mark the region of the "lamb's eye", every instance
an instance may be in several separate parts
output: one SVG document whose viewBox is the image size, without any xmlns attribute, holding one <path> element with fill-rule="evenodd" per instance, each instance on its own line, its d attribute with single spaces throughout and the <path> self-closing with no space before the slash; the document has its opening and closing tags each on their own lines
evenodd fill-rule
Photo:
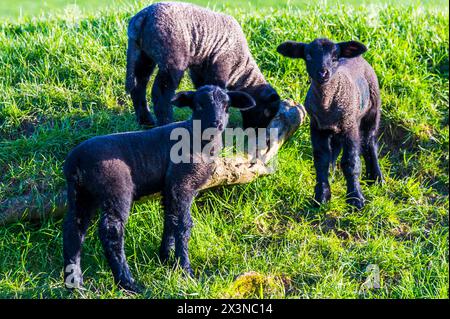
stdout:
<svg viewBox="0 0 450 319">
<path fill-rule="evenodd" d="M 312 58 L 310 54 L 307 54 L 306 56 L 306 60 L 310 61 L 311 59 L 312 61 Z"/>
</svg>

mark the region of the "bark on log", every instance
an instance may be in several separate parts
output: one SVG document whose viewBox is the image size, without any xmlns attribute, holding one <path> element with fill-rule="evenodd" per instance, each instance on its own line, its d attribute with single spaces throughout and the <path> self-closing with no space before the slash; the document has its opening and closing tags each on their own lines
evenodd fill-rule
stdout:
<svg viewBox="0 0 450 319">
<path fill-rule="evenodd" d="M 281 146 L 297 129 L 303 121 L 306 115 L 304 107 L 300 105 L 296 105 L 291 101 L 283 101 L 280 110 L 276 116 L 271 122 L 268 127 L 267 134 L 271 128 L 277 129 L 277 138 L 268 146 L 257 145 L 261 155 L 255 159 L 246 154 L 238 154 L 228 157 L 222 157 L 218 159 L 212 176 L 202 189 L 206 189 L 222 185 L 227 185 L 248 183 L 258 177 L 270 174 L 274 172 L 275 168 L 272 161 Z M 42 220 L 49 217 L 58 218 L 62 216 L 65 211 L 67 206 L 65 190 L 61 190 L 58 194 L 48 194 L 26 195 L 8 199 L 0 204 L 0 225 L 15 222 L 19 220 Z M 140 203 L 159 194 L 139 199 Z"/>
</svg>

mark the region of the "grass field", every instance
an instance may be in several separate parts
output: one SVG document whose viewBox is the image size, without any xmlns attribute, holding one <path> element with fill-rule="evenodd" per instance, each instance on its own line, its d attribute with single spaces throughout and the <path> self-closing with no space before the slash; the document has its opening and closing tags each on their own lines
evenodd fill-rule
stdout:
<svg viewBox="0 0 450 319">
<path fill-rule="evenodd" d="M 106 298 L 176 298 L 251 297 L 282 298 L 448 298 L 449 274 L 448 220 L 449 154 L 449 57 L 448 4 L 442 1 L 407 6 L 403 1 L 389 5 L 353 6 L 350 0 L 341 6 L 327 5 L 270 8 L 274 1 L 269 1 L 257 11 L 228 5 L 220 9 L 238 18 L 246 34 L 252 51 L 263 72 L 283 97 L 303 102 L 308 86 L 306 71 L 302 61 L 286 59 L 275 53 L 276 45 L 287 39 L 309 41 L 322 35 L 336 40 L 359 39 L 369 47 L 366 57 L 378 75 L 382 92 L 381 164 L 387 183 L 381 186 L 362 186 L 369 204 L 360 212 L 352 212 L 345 206 L 345 182 L 340 170 L 334 174 L 332 184 L 333 197 L 330 204 L 316 210 L 311 204 L 314 182 L 314 174 L 308 126 L 306 122 L 280 151 L 278 173 L 246 185 L 220 188 L 200 193 L 193 206 L 194 227 L 190 247 L 192 265 L 196 274 L 195 279 L 185 278 L 181 272 L 160 264 L 157 255 L 162 229 L 162 214 L 160 202 L 150 201 L 133 207 L 126 232 L 126 251 L 131 269 L 136 279 L 148 288 L 143 294 L 131 296 L 115 288 L 97 234 L 97 222 L 91 227 L 84 247 L 82 265 L 85 272 L 86 290 L 71 295 L 64 289 L 62 281 L 62 222 L 52 218 L 41 223 L 20 222 L 0 227 L 0 298 L 50 298 L 73 297 Z M 64 10 L 65 1 L 47 1 L 50 13 L 39 19 L 18 16 L 17 8 L 30 2 L 23 1 L 2 1 L 0 12 L 8 16 L 0 26 L 0 202 L 12 197 L 29 194 L 57 193 L 65 186 L 60 167 L 68 151 L 79 142 L 96 135 L 137 129 L 131 103 L 124 91 L 126 32 L 127 18 L 144 6 L 143 2 L 132 5 L 118 3 L 102 11 L 98 9 L 107 1 L 78 1 L 84 10 L 79 15 Z M 366 268 L 371 263 L 380 268 L 381 289 L 361 290 L 367 277 Z M 181 88 L 189 88 L 189 80 L 184 80 Z M 41 9 L 31 8 L 29 14 L 37 14 Z M 10 11 L 1 10 L 9 2 Z"/>
<path fill-rule="evenodd" d="M 134 0 L 49 0 L 42 1 L 30 0 L 19 0 L 15 1 L 9 0 L 0 1 L 0 17 L 11 20 L 21 17 L 34 16 L 39 16 L 58 13 L 58 14 L 69 11 L 73 11 L 74 7 L 81 12 L 94 12 L 106 8 L 122 9 L 137 4 L 150 3 L 150 1 L 145 2 Z M 230 0 L 191 0 L 190 2 L 214 8 L 233 8 L 237 6 L 250 10 L 255 10 L 272 7 L 281 8 L 290 6 L 299 7 L 304 7 L 312 2 L 308 0 L 246 0 L 242 1 Z M 419 5 L 419 4 L 428 8 L 441 8 L 449 5 L 447 0 L 417 0 L 413 1 L 405 0 L 346 0 L 332 1 L 322 0 L 317 2 L 327 3 L 331 5 L 344 4 L 349 4 L 362 6 L 370 4 L 408 4 L 412 2 Z"/>
</svg>

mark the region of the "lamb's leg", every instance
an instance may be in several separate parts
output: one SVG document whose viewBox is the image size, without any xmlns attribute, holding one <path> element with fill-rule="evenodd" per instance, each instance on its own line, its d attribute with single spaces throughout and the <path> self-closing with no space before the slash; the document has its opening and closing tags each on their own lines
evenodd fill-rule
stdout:
<svg viewBox="0 0 450 319">
<path fill-rule="evenodd" d="M 190 77 L 195 88 L 197 89 L 206 84 L 205 78 L 203 72 L 201 68 L 197 68 L 193 67 L 191 69 L 190 67 L 189 73 Z"/>
<path fill-rule="evenodd" d="M 180 214 L 178 222 L 178 226 L 175 233 L 175 256 L 179 262 L 180 265 L 184 271 L 188 274 L 193 277 L 194 275 L 193 271 L 191 267 L 188 252 L 188 243 L 190 238 L 191 230 L 193 224 L 190 211 L 191 204 L 189 199 L 189 203 L 183 201 L 180 206 Z"/>
<path fill-rule="evenodd" d="M 176 185 L 172 186 L 167 186 L 163 193 L 163 200 L 165 212 L 165 218 L 163 238 L 160 251 L 162 259 L 166 259 L 170 250 L 170 242 L 172 233 L 175 239 L 175 256 L 182 269 L 190 275 L 193 276 L 193 272 L 190 264 L 188 252 L 188 242 L 190 237 L 190 233 L 192 225 L 192 221 L 190 211 L 192 202 L 195 192 Z"/>
<path fill-rule="evenodd" d="M 360 156 L 360 140 L 359 131 L 356 129 L 350 132 L 346 133 L 343 138 L 343 154 L 341 164 L 347 184 L 347 203 L 359 209 L 361 209 L 364 205 L 365 200 L 362 194 L 359 180 L 361 167 Z"/>
<path fill-rule="evenodd" d="M 115 281 L 120 287 L 126 290 L 136 292 L 139 290 L 132 276 L 126 260 L 124 249 L 124 228 L 127 221 L 131 204 L 131 196 L 125 193 L 125 194 L 112 197 L 109 198 L 102 203 L 102 214 L 99 226 L 99 234 L 105 253 L 105 255 L 111 268 Z"/>
<path fill-rule="evenodd" d="M 175 243 L 175 239 L 174 235 L 177 223 L 177 216 L 173 214 L 166 213 L 164 219 L 164 226 L 159 254 L 160 255 L 160 259 L 164 264 L 169 260 L 170 252 Z"/>
<path fill-rule="evenodd" d="M 367 173 L 366 177 L 369 183 L 379 182 L 383 183 L 384 181 L 380 166 L 379 167 L 378 154 L 378 144 L 375 136 L 371 135 L 371 136 L 362 138 L 362 150 L 363 156 L 365 160 Z"/>
<path fill-rule="evenodd" d="M 331 147 L 332 157 L 331 161 L 333 170 L 334 170 L 336 165 L 337 159 L 339 155 L 342 150 L 342 143 L 339 136 L 338 135 L 334 135 L 331 139 L 330 145 Z"/>
<path fill-rule="evenodd" d="M 328 202 L 331 197 L 331 192 L 328 178 L 329 174 L 329 169 L 331 161 L 331 150 L 330 145 L 331 133 L 316 129 L 312 124 L 310 128 L 311 134 L 311 138 L 313 150 L 314 165 L 316 172 L 315 200 L 319 205 Z"/>
<path fill-rule="evenodd" d="M 184 73 L 184 70 L 176 69 L 160 69 L 155 79 L 152 90 L 152 99 L 155 113 L 157 120 L 157 125 L 164 125 L 173 122 L 173 109 L 171 103 L 171 101 L 180 82 Z"/>
<path fill-rule="evenodd" d="M 127 85 L 129 91 L 132 99 L 136 115 L 137 120 L 140 125 L 153 126 L 156 124 L 149 110 L 146 97 L 146 90 L 150 77 L 154 70 L 156 65 L 154 61 L 147 56 L 144 52 L 140 52 L 140 53 L 136 55 L 136 60 L 131 66 L 127 66 L 127 69 L 134 66 L 134 71 L 128 71 L 129 73 L 134 74 L 135 80 L 134 86 L 130 84 Z M 127 62 L 130 64 L 132 62 Z"/>
<path fill-rule="evenodd" d="M 227 85 L 230 75 L 231 71 L 231 66 L 229 63 L 229 58 L 225 56 L 218 62 L 211 66 L 209 71 L 208 74 L 207 80 L 207 84 L 210 84 L 218 86 L 224 89 L 228 86 Z"/>
<path fill-rule="evenodd" d="M 84 192 L 80 190 L 76 192 L 74 189 L 74 185 L 69 182 L 68 189 L 68 199 L 69 209 L 65 217 L 63 228 L 63 245 L 64 267 L 64 277 L 66 288 L 78 288 L 82 286 L 83 282 L 82 274 L 80 265 L 81 249 L 89 223 L 96 209 L 94 201 Z"/>
<path fill-rule="evenodd" d="M 361 149 L 366 165 L 366 177 L 370 183 L 377 182 L 383 182 L 383 176 L 379 165 L 378 156 L 378 143 L 376 137 L 378 128 L 379 118 L 379 114 L 372 110 L 366 117 L 362 119 L 361 124 Z"/>
</svg>

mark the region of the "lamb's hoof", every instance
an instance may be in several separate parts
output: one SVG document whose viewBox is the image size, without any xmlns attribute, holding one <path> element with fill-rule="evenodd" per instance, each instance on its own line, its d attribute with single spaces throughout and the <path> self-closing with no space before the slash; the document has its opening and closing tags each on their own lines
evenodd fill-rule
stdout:
<svg viewBox="0 0 450 319">
<path fill-rule="evenodd" d="M 318 207 L 323 204 L 325 204 L 329 202 L 331 198 L 331 192 L 329 188 L 323 188 L 319 186 L 317 186 L 315 192 L 314 200 L 315 202 L 315 206 Z"/>
<path fill-rule="evenodd" d="M 156 127 L 156 125 L 146 124 L 140 124 L 141 128 L 141 129 L 146 130 Z"/>
<path fill-rule="evenodd" d="M 379 177 L 378 175 L 375 179 L 375 183 L 378 184 L 383 185 L 385 184 L 385 180 L 383 176 L 381 174 Z"/>
<path fill-rule="evenodd" d="M 361 195 L 348 195 L 347 202 L 347 204 L 357 209 L 357 210 L 361 210 L 365 205 L 365 198 Z"/>
<path fill-rule="evenodd" d="M 168 264 L 170 256 L 170 252 L 160 252 L 159 257 L 161 263 L 164 264 Z"/>
<path fill-rule="evenodd" d="M 156 122 L 139 122 L 139 125 L 144 129 L 148 129 L 152 128 L 156 126 L 155 123 Z"/>
<path fill-rule="evenodd" d="M 155 126 L 155 121 L 150 113 L 147 114 L 138 116 L 138 121 L 139 125 L 145 128 L 150 128 Z"/>
<path fill-rule="evenodd" d="M 191 267 L 189 263 L 189 265 L 182 266 L 184 265 L 180 265 L 178 261 L 177 261 L 173 264 L 172 269 L 175 270 L 180 270 L 181 268 L 182 272 L 181 273 L 182 277 L 187 278 L 194 278 L 194 272 Z"/>
<path fill-rule="evenodd" d="M 378 175 L 380 176 L 371 177 L 367 177 L 367 183 L 368 185 L 372 185 L 376 184 L 383 185 L 385 184 L 385 181 L 382 175 Z"/>
<path fill-rule="evenodd" d="M 315 196 L 313 205 L 316 207 L 320 207 L 320 206 L 329 202 L 330 200 L 331 199 L 325 196 Z"/>
<path fill-rule="evenodd" d="M 144 288 L 143 286 L 137 284 L 136 282 L 132 281 L 124 282 L 122 281 L 118 283 L 119 288 L 129 293 L 138 294 L 143 292 Z"/>
<path fill-rule="evenodd" d="M 194 272 L 192 268 L 189 266 L 184 268 L 183 269 L 185 276 L 192 278 L 196 277 L 194 276 Z"/>
<path fill-rule="evenodd" d="M 175 240 L 174 237 L 170 237 L 167 242 L 165 241 L 162 242 L 160 247 L 159 254 L 159 258 L 161 263 L 163 264 L 167 264 L 170 258 L 170 254 L 172 249 L 173 249 L 175 244 Z"/>
</svg>

